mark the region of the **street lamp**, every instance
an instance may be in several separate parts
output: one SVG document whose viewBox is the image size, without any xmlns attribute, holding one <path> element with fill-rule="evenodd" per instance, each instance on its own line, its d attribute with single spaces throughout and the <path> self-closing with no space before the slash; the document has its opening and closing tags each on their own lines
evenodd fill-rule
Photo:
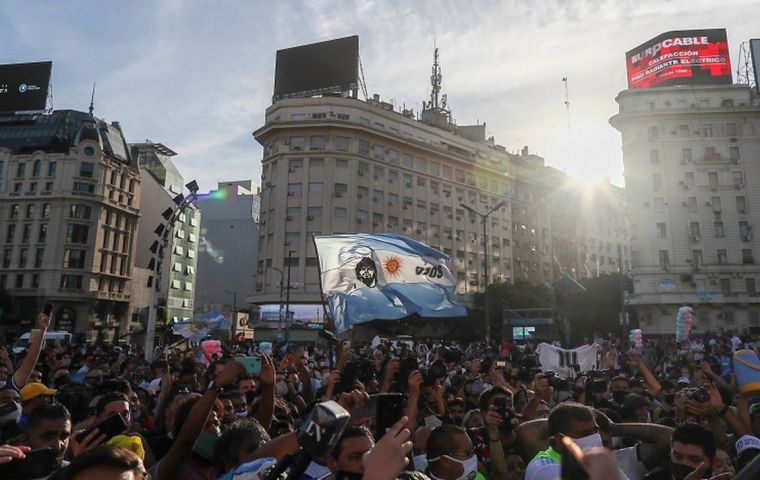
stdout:
<svg viewBox="0 0 760 480">
<path fill-rule="evenodd" d="M 286 317 L 285 322 L 285 342 L 287 343 L 289 339 L 289 328 L 290 322 L 289 318 L 290 300 L 291 280 L 291 276 L 292 254 L 295 252 L 289 249 L 288 254 L 287 277 L 287 283 L 288 283 L 286 296 L 285 309 L 285 313 Z"/>
<path fill-rule="evenodd" d="M 283 272 L 281 269 L 274 267 L 267 267 L 269 269 L 277 271 L 280 275 L 279 304 L 278 327 L 278 338 L 280 338 L 282 334 L 282 322 L 283 300 L 284 276 Z"/>
<path fill-rule="evenodd" d="M 490 308 L 488 300 L 488 293 L 487 289 L 490 281 L 490 270 L 488 250 L 487 225 L 487 220 L 490 215 L 501 208 L 506 204 L 506 201 L 501 201 L 490 209 L 484 214 L 479 212 L 472 208 L 460 202 L 460 206 L 475 215 L 481 218 L 483 226 L 483 245 L 485 278 L 484 295 L 484 300 L 485 306 L 484 310 L 485 322 L 485 336 L 486 344 L 490 346 Z"/>
</svg>

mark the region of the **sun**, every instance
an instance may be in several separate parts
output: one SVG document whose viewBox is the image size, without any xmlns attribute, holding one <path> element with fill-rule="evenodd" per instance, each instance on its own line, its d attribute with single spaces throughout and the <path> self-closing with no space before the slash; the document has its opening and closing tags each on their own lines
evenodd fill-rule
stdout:
<svg viewBox="0 0 760 480">
<path fill-rule="evenodd" d="M 400 257 L 396 256 L 391 256 L 383 261 L 383 268 L 385 273 L 389 276 L 394 277 L 398 277 L 402 268 L 403 261 Z"/>
</svg>

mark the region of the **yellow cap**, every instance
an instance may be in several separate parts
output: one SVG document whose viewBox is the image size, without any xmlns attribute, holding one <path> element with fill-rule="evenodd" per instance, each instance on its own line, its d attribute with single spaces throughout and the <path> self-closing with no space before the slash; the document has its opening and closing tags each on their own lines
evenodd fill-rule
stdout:
<svg viewBox="0 0 760 480">
<path fill-rule="evenodd" d="M 138 456 L 142 460 L 144 460 L 145 452 L 140 435 L 116 435 L 106 443 L 123 448 L 130 451 Z"/>
<path fill-rule="evenodd" d="M 55 395 L 57 392 L 57 390 L 49 388 L 43 384 L 38 382 L 27 383 L 20 391 L 20 395 L 22 403 L 23 402 L 30 400 L 38 396 L 43 395 Z"/>
</svg>

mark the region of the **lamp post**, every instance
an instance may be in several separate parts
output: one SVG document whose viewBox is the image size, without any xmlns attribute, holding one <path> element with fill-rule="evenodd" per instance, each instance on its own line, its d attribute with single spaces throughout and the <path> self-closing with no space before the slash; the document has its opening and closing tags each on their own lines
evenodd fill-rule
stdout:
<svg viewBox="0 0 760 480">
<path fill-rule="evenodd" d="M 290 321 L 289 317 L 290 301 L 291 279 L 291 273 L 292 257 L 293 251 L 289 249 L 288 254 L 287 277 L 287 289 L 285 305 L 285 342 L 287 343 L 289 340 L 289 329 Z"/>
<path fill-rule="evenodd" d="M 283 272 L 281 269 L 274 267 L 268 267 L 269 269 L 277 271 L 280 275 L 279 302 L 278 329 L 278 340 L 282 335 L 282 324 L 283 302 L 284 276 Z"/>
<path fill-rule="evenodd" d="M 157 313 L 159 306 L 162 271 L 162 260 L 164 256 L 164 250 L 169 244 L 172 232 L 181 214 L 196 202 L 199 188 L 197 181 L 193 180 L 185 185 L 190 192 L 186 198 L 181 192 L 173 198 L 174 205 L 167 208 L 161 215 L 166 224 L 160 222 L 154 231 L 158 238 L 151 244 L 149 251 L 157 256 L 149 263 L 148 268 L 155 271 L 155 281 L 148 286 L 152 289 L 151 303 L 149 307 L 144 350 L 145 360 L 152 361 L 155 338 L 155 333 Z M 168 320 L 168 297 L 167 299 L 167 322 Z"/>
<path fill-rule="evenodd" d="M 493 213 L 501 208 L 505 205 L 506 201 L 502 201 L 490 209 L 484 214 L 479 212 L 472 208 L 460 202 L 460 206 L 465 209 L 481 218 L 483 226 L 483 244 L 484 264 L 485 276 L 484 297 L 485 309 L 484 307 L 485 327 L 485 336 L 486 344 L 490 347 L 491 340 L 490 331 L 490 308 L 488 300 L 488 293 L 487 289 L 490 281 L 490 265 L 488 251 L 487 224 L 487 220 Z"/>
</svg>

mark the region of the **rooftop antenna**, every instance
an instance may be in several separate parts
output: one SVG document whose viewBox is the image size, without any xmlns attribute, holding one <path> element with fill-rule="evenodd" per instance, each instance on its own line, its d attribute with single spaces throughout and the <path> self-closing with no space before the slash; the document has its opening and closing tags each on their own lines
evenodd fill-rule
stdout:
<svg viewBox="0 0 760 480">
<path fill-rule="evenodd" d="M 749 42 L 742 42 L 740 45 L 739 55 L 737 65 L 736 83 L 751 86 L 755 85 L 758 79 L 754 78 L 753 64 L 751 56 L 751 51 Z"/>
<path fill-rule="evenodd" d="M 359 85 L 364 98 L 365 103 L 369 97 L 362 63 L 360 54 L 358 57 L 359 73 Z"/>
<path fill-rule="evenodd" d="M 565 97 L 564 103 L 566 108 L 567 128 L 568 132 L 570 132 L 570 103 L 569 99 L 568 78 L 563 76 L 562 81 L 564 84 L 564 99 Z"/>
<path fill-rule="evenodd" d="M 89 107 L 89 113 L 91 117 L 93 115 L 94 107 L 94 98 L 96 83 L 94 82 L 93 84 L 91 96 L 91 101 Z"/>
<path fill-rule="evenodd" d="M 441 90 L 442 78 L 441 69 L 439 63 L 439 52 L 437 47 L 434 42 L 434 60 L 431 77 L 431 87 L 432 85 L 429 109 L 430 108 L 435 109 L 439 109 L 439 95 Z"/>
</svg>

